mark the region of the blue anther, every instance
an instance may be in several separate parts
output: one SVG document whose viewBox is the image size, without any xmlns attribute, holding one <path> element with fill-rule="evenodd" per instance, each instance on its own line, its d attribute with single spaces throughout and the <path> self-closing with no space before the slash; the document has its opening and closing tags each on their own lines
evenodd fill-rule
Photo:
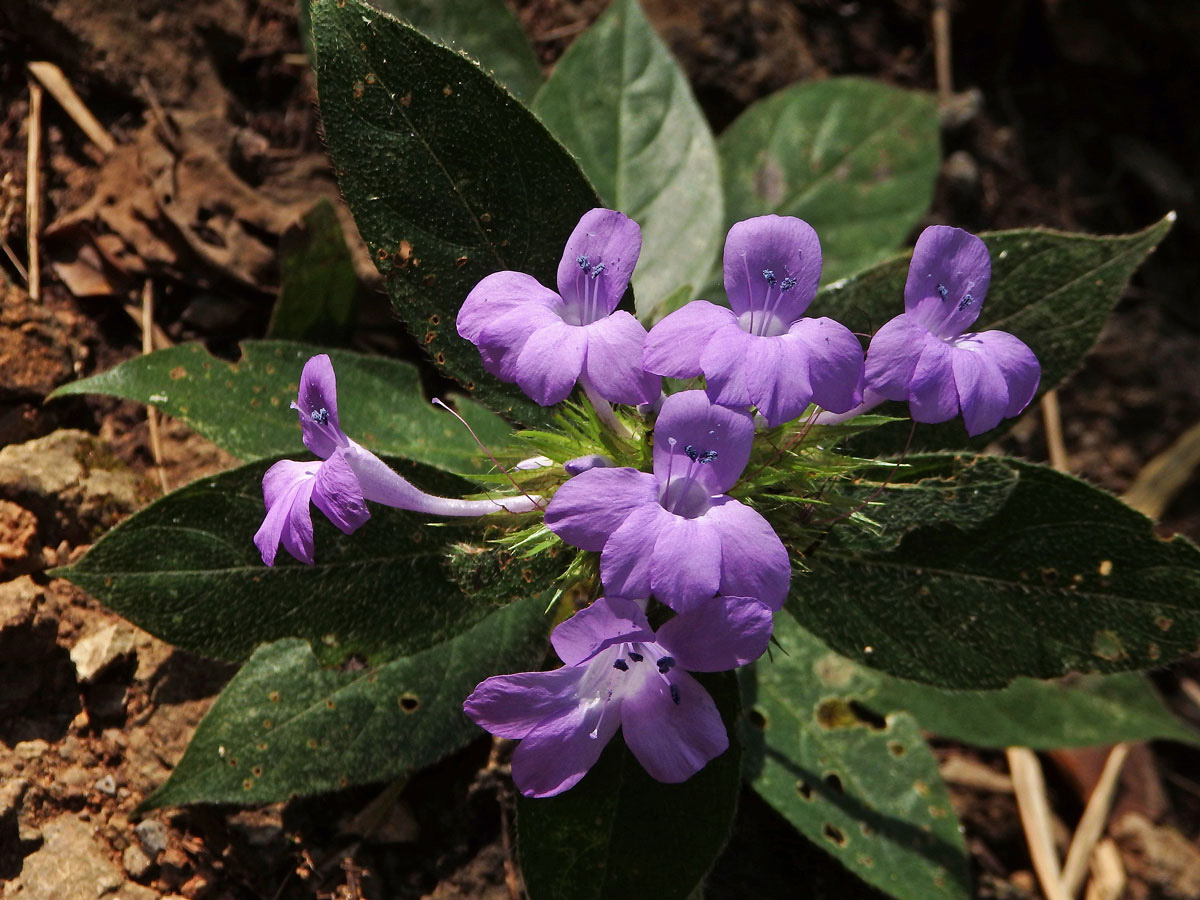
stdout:
<svg viewBox="0 0 1200 900">
<path fill-rule="evenodd" d="M 320 408 L 320 409 L 312 411 L 310 415 L 313 422 L 317 424 L 322 425 L 326 423 L 328 419 L 328 412 L 326 408 Z"/>
<path fill-rule="evenodd" d="M 709 450 L 699 455 L 698 461 L 701 465 L 710 463 L 716 460 L 718 456 L 718 452 L 714 450 Z"/>
<path fill-rule="evenodd" d="M 598 276 L 604 271 L 606 267 L 604 263 L 599 263 L 592 267 L 589 274 L 592 278 L 596 278 Z"/>
<path fill-rule="evenodd" d="M 676 663 L 673 657 L 667 656 L 660 658 L 657 662 L 658 671 L 662 674 L 666 674 Z"/>
<path fill-rule="evenodd" d="M 630 651 L 628 654 L 629 658 L 634 662 L 641 662 L 644 658 L 642 654 L 636 652 Z"/>
<path fill-rule="evenodd" d="M 973 302 L 973 298 L 971 294 L 967 293 L 958 304 L 957 311 L 962 311 L 968 307 Z"/>
<path fill-rule="evenodd" d="M 792 277 L 786 277 L 780 285 L 780 291 L 785 292 L 796 286 L 796 279 Z"/>
<path fill-rule="evenodd" d="M 579 266 L 585 273 L 589 271 L 590 267 L 589 258 L 585 255 L 581 255 L 577 257 L 576 261 Z"/>
<path fill-rule="evenodd" d="M 672 683 L 669 687 L 670 695 L 672 700 L 675 705 L 680 705 L 681 699 L 679 690 L 677 686 Z"/>
<path fill-rule="evenodd" d="M 621 671 L 628 671 L 629 667 L 627 662 L 623 658 L 619 658 L 613 663 L 613 667 Z"/>
<path fill-rule="evenodd" d="M 776 282 L 776 278 L 773 270 L 767 269 L 762 270 L 762 275 L 769 285 L 773 286 Z"/>
<path fill-rule="evenodd" d="M 694 446 L 690 444 L 687 444 L 684 449 L 685 454 L 693 461 L 697 461 L 698 453 Z"/>
<path fill-rule="evenodd" d="M 944 284 L 939 283 L 937 286 L 937 290 L 941 298 L 945 300 L 948 294 L 948 290 Z"/>
</svg>

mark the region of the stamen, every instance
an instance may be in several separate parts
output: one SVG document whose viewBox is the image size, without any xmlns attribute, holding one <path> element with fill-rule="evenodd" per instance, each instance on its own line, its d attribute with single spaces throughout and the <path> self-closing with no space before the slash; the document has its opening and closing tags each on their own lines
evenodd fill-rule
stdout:
<svg viewBox="0 0 1200 900">
<path fill-rule="evenodd" d="M 674 683 L 669 686 L 670 695 L 672 700 L 675 705 L 680 705 L 681 701 L 680 693 L 678 688 Z"/>
<path fill-rule="evenodd" d="M 942 300 L 946 299 L 948 294 L 948 290 L 944 284 L 939 283 L 937 286 L 937 290 Z"/>
<path fill-rule="evenodd" d="M 599 263 L 592 267 L 589 273 L 592 278 L 594 279 L 604 272 L 606 267 L 604 263 Z"/>
<path fill-rule="evenodd" d="M 590 265 L 589 258 L 585 255 L 581 255 L 577 257 L 576 261 L 580 268 L 586 273 L 590 270 Z"/>
<path fill-rule="evenodd" d="M 776 278 L 773 270 L 767 269 L 762 270 L 762 275 L 769 285 L 774 286 L 776 282 Z"/>
<path fill-rule="evenodd" d="M 431 401 L 433 405 L 439 406 L 453 415 L 468 431 L 477 444 L 494 464 L 508 479 L 519 492 L 533 503 L 536 508 L 542 509 L 543 505 L 529 495 L 513 477 L 508 470 L 503 467 L 462 416 L 438 398 L 434 397 Z M 320 411 L 324 413 L 325 409 Z"/>
<path fill-rule="evenodd" d="M 796 279 L 790 276 L 781 281 L 780 288 L 781 293 L 789 290 L 796 285 Z"/>
<path fill-rule="evenodd" d="M 633 651 L 629 651 L 628 654 L 629 658 L 634 662 L 639 662 L 643 661 L 644 657 L 642 654 Z"/>
<path fill-rule="evenodd" d="M 698 461 L 700 465 L 708 464 L 716 460 L 718 456 L 718 452 L 714 450 L 709 450 L 700 454 Z"/>
<path fill-rule="evenodd" d="M 957 311 L 962 311 L 968 307 L 973 301 L 972 294 L 966 293 L 958 305 Z"/>
<path fill-rule="evenodd" d="M 312 411 L 310 415 L 313 422 L 317 424 L 322 425 L 326 423 L 328 419 L 328 412 L 326 408 L 320 408 L 320 409 Z"/>
<path fill-rule="evenodd" d="M 673 657 L 666 656 L 661 658 L 657 662 L 657 666 L 660 674 L 666 674 L 671 668 L 675 666 L 676 662 Z"/>
<path fill-rule="evenodd" d="M 613 667 L 621 671 L 628 671 L 629 667 L 627 662 L 623 658 L 619 658 L 613 663 Z"/>
<path fill-rule="evenodd" d="M 685 453 L 691 461 L 695 462 L 698 457 L 698 453 L 694 446 L 690 444 L 687 444 L 684 449 Z"/>
</svg>

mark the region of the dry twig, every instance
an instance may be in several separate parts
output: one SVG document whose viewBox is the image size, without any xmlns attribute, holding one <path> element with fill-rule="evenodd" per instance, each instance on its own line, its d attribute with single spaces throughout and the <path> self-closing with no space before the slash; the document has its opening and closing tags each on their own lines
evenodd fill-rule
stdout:
<svg viewBox="0 0 1200 900">
<path fill-rule="evenodd" d="M 1126 883 L 1126 875 L 1120 852 L 1115 842 L 1109 838 L 1105 838 L 1096 847 L 1091 857 L 1091 878 L 1084 900 L 1119 900 L 1124 894 Z"/>
<path fill-rule="evenodd" d="M 1074 897 L 1083 884 L 1093 852 L 1104 831 L 1121 770 L 1129 754 L 1129 744 L 1120 742 L 1111 750 L 1099 779 L 1090 797 L 1073 836 L 1062 872 L 1061 882 L 1065 896 Z"/>
<path fill-rule="evenodd" d="M 1040 764 L 1032 750 L 1024 747 L 1008 747 L 1006 752 L 1020 815 L 1035 873 L 1047 900 L 1072 900 L 1063 890 L 1060 866 L 1053 838 L 1050 810 L 1046 795 L 1044 780 Z"/>
<path fill-rule="evenodd" d="M 157 408 L 147 405 L 147 419 L 151 451 L 164 495 L 170 492 L 164 468 Z M 147 278 L 142 293 L 142 310 L 141 321 L 143 354 L 153 353 L 153 282 Z"/>
<path fill-rule="evenodd" d="M 1056 390 L 1050 390 L 1041 398 L 1041 407 L 1045 426 L 1047 447 L 1050 464 L 1056 471 L 1067 472 L 1069 467 L 1068 457 L 1064 442 L 1060 409 Z"/>
<path fill-rule="evenodd" d="M 1151 519 L 1158 519 L 1193 475 L 1200 462 L 1200 422 L 1190 428 L 1166 449 L 1147 462 L 1123 497 L 1125 502 Z"/>
<path fill-rule="evenodd" d="M 106 155 L 112 152 L 116 145 L 112 137 L 86 106 L 70 84 L 59 67 L 53 63 L 41 61 L 28 63 L 29 71 L 55 99 L 69 116 L 95 145 Z"/>
<path fill-rule="evenodd" d="M 944 106 L 950 102 L 952 95 L 951 42 L 950 40 L 950 0 L 934 0 L 932 16 L 932 27 L 934 40 L 936 81 L 939 105 Z"/>
<path fill-rule="evenodd" d="M 28 253 L 28 272 L 27 277 L 29 298 L 35 303 L 40 301 L 40 262 L 39 239 L 41 228 L 41 187 L 40 180 L 41 144 L 41 128 L 43 87 L 32 79 L 29 83 L 30 101 L 27 136 L 28 140 L 26 186 L 26 222 Z"/>
</svg>

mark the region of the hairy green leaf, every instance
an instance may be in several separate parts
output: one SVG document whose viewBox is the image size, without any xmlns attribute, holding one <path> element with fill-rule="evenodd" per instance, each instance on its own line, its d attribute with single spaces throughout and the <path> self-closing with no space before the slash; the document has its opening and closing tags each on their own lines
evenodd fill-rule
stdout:
<svg viewBox="0 0 1200 900">
<path fill-rule="evenodd" d="M 155 502 L 105 535 L 78 563 L 55 572 L 87 590 L 108 607 L 166 641 L 193 652 L 233 660 L 246 659 L 257 644 L 294 636 L 310 640 L 324 663 L 339 664 L 354 654 L 371 662 L 411 654 L 452 638 L 501 604 L 546 589 L 553 571 L 545 561 L 531 560 L 499 570 L 500 557 L 485 543 L 481 524 L 472 520 L 429 528 L 425 516 L 372 504 L 372 519 L 352 535 L 343 535 L 314 508 L 316 563 L 310 567 L 291 559 L 281 547 L 275 566 L 264 566 L 252 539 L 264 517 L 261 480 L 270 462 L 261 461 L 194 483 Z M 465 481 L 410 462 L 389 460 L 411 482 L 432 493 L 454 497 L 472 489 Z M 485 554 L 497 570 L 485 577 L 458 564 L 459 553 Z M 459 575 L 467 576 L 468 590 L 457 587 Z"/>
<path fill-rule="evenodd" d="M 1055 677 L 1070 671 L 1111 672 L 1157 667 L 1193 653 L 1200 639 L 1200 550 L 1185 539 L 1159 540 L 1149 520 L 1108 494 L 1070 476 L 1014 459 L 1002 460 L 1019 477 L 1000 509 L 967 530 L 949 522 L 909 530 L 893 550 L 863 551 L 860 537 L 847 525 L 838 526 L 806 561 L 811 571 L 794 579 L 788 605 L 801 624 L 841 654 L 899 677 L 955 689 L 997 688 L 1020 676 Z M 888 503 L 904 503 L 904 495 L 892 495 Z"/>
<path fill-rule="evenodd" d="M 790 86 L 753 104 L 722 134 L 718 144 L 723 172 L 727 223 L 765 214 L 797 216 L 809 222 L 819 233 L 823 252 L 825 281 L 842 278 L 871 265 L 893 250 L 918 223 L 931 204 L 940 160 L 939 122 L 934 98 L 930 94 L 898 89 L 864 78 L 842 77 Z M 820 304 L 814 314 L 829 315 L 826 305 Z"/>
<path fill-rule="evenodd" d="M 496 611 L 443 642 L 411 654 L 390 656 L 366 668 L 323 669 L 305 640 L 287 639 L 260 647 L 236 675 L 201 722 L 185 754 L 165 784 L 146 801 L 147 808 L 195 803 L 265 803 L 386 779 L 431 764 L 482 734 L 464 715 L 461 704 L 478 682 L 497 671 L 533 667 L 545 652 L 547 625 L 542 597 L 530 596 Z M 405 596 L 414 620 L 425 613 L 425 605 Z"/>
<path fill-rule="evenodd" d="M 417 368 L 401 361 L 281 341 L 243 341 L 243 358 L 233 365 L 210 356 L 200 344 L 186 344 L 134 358 L 100 374 L 59 387 L 51 396 L 99 393 L 147 403 L 183 421 L 210 440 L 242 459 L 305 454 L 296 415 L 289 407 L 296 399 L 302 366 L 313 353 L 328 352 L 337 373 L 339 418 L 349 435 L 373 452 L 403 457 L 448 470 L 466 473 L 485 471 L 490 465 L 466 430 L 451 416 L 423 399 Z M 503 421 L 480 405 L 460 399 L 461 411 L 483 440 L 495 450 L 504 446 L 511 433 Z"/>
<path fill-rule="evenodd" d="M 483 276 L 498 270 L 523 271 L 552 286 L 564 243 L 580 216 L 599 201 L 573 159 L 533 116 L 470 61 L 359 0 L 316 0 L 312 7 L 319 99 L 327 142 L 344 195 L 399 314 L 439 367 L 492 409 L 527 425 L 547 423 L 551 412 L 531 402 L 516 388 L 485 374 L 476 348 L 456 334 L 455 317 L 466 295 Z"/>
<path fill-rule="evenodd" d="M 613 740 L 580 784 L 553 798 L 518 800 L 519 851 L 530 900 L 626 900 L 633 897 L 652 897 L 656 900 L 686 900 L 707 872 L 727 840 L 740 786 L 740 751 L 731 734 L 731 748 L 683 784 L 663 784 L 649 777 L 619 738 Z M 737 686 L 732 674 L 699 677 L 719 707 L 728 728 L 737 717 Z"/>
<path fill-rule="evenodd" d="M 967 855 L 959 826 L 935 759 L 922 737 L 916 720 L 906 713 L 890 711 L 886 717 L 872 716 L 846 695 L 844 671 L 821 666 L 824 648 L 803 633 L 788 612 L 776 615 L 775 636 L 784 650 L 741 670 L 744 715 L 745 772 L 758 793 L 808 838 L 824 848 L 855 874 L 899 900 L 966 900 L 970 895 Z"/>
<path fill-rule="evenodd" d="M 576 157 L 605 204 L 625 213 L 642 225 L 643 247 L 633 280 L 639 317 L 648 321 L 658 307 L 683 284 L 701 284 L 720 245 L 722 223 L 722 196 L 715 141 L 682 71 L 647 19 L 636 0 L 617 0 L 566 52 L 535 99 L 534 111 Z"/>
</svg>

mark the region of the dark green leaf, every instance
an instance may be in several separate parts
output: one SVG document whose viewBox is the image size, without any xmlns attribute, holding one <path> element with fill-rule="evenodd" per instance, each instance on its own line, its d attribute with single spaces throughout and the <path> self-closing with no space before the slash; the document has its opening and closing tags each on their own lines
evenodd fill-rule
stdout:
<svg viewBox="0 0 1200 900">
<path fill-rule="evenodd" d="M 184 421 L 201 434 L 243 460 L 304 453 L 296 414 L 288 408 L 296 399 L 303 362 L 315 353 L 328 351 L 337 373 L 339 420 L 350 436 L 375 453 L 400 456 L 457 472 L 483 472 L 491 466 L 467 431 L 449 414 L 432 406 L 422 395 L 417 369 L 408 363 L 333 349 L 326 351 L 308 345 L 277 341 L 244 341 L 242 359 L 233 365 L 212 357 L 198 344 L 186 344 L 128 360 L 108 371 L 58 388 L 50 397 L 74 394 L 99 393 L 148 403 Z M 462 413 L 492 450 L 503 448 L 511 432 L 503 421 L 478 404 L 460 400 Z"/>
<path fill-rule="evenodd" d="M 280 240 L 281 285 L 268 329 L 268 336 L 277 339 L 309 341 L 324 346 L 335 346 L 348 343 L 356 324 L 357 302 L 357 280 L 352 259 L 333 205 L 323 198 L 303 217 L 302 224 L 285 231 Z"/>
<path fill-rule="evenodd" d="M 809 222 L 820 234 L 824 260 L 823 281 L 845 277 L 877 261 L 896 247 L 918 223 L 930 205 L 940 160 L 938 115 L 934 98 L 929 94 L 893 88 L 873 80 L 848 77 L 794 85 L 753 104 L 721 136 L 718 144 L 723 172 L 727 223 L 770 213 L 797 216 Z M 825 305 L 819 304 L 814 315 L 830 315 Z"/>
<path fill-rule="evenodd" d="M 523 872 L 531 900 L 627 900 L 643 896 L 661 900 L 685 900 L 709 870 L 728 837 L 740 785 L 740 751 L 731 734 L 731 748 L 683 784 L 662 784 L 648 776 L 620 739 L 614 739 L 586 777 L 574 787 L 557 797 L 518 800 L 519 846 Z M 737 689 L 732 674 L 701 678 L 730 726 L 737 716 Z"/>
<path fill-rule="evenodd" d="M 811 571 L 794 579 L 789 607 L 802 625 L 843 655 L 900 677 L 956 689 L 997 688 L 1020 676 L 1053 677 L 1072 671 L 1114 672 L 1160 666 L 1193 653 L 1200 639 L 1200 550 L 1183 538 L 1159 540 L 1149 520 L 1110 495 L 1079 480 L 1038 465 L 1007 458 L 1003 462 L 1019 479 L 999 511 L 968 531 L 949 523 L 910 530 L 894 550 L 861 553 L 859 539 L 846 525 L 838 526 L 807 561 Z M 893 495 L 888 502 L 903 503 L 903 495 Z"/>
<path fill-rule="evenodd" d="M 911 715 L 895 711 L 880 719 L 866 712 L 846 695 L 846 669 L 822 664 L 827 651 L 803 632 L 785 611 L 777 615 L 775 634 L 783 650 L 742 670 L 747 776 L 759 794 L 807 837 L 827 850 L 858 876 L 900 900 L 965 900 L 970 896 L 967 855 L 954 811 L 934 758 Z"/>
<path fill-rule="evenodd" d="M 462 51 L 476 60 L 516 97 L 527 100 L 533 96 L 541 82 L 540 66 L 520 24 L 503 0 L 370 0 L 374 6 L 408 23 L 433 40 Z"/>
<path fill-rule="evenodd" d="M 483 371 L 476 348 L 458 336 L 453 323 L 464 298 L 481 277 L 498 270 L 523 271 L 552 286 L 564 243 L 581 215 L 599 202 L 573 159 L 523 107 L 468 60 L 358 0 L 317 0 L 312 9 L 320 103 L 326 138 L 342 190 L 400 316 L 445 373 L 459 379 L 481 402 L 517 421 L 533 425 L 547 423 L 551 412 L 530 402 L 515 386 L 501 384 Z"/>
<path fill-rule="evenodd" d="M 644 244 L 633 280 L 639 317 L 648 321 L 658 306 L 683 284 L 701 285 L 720 246 L 723 225 L 721 188 L 715 143 L 706 120 L 691 91 L 686 77 L 643 13 L 636 0 L 617 0 L 598 21 L 571 45 L 537 95 L 533 109 L 552 132 L 573 152 L 606 205 L 620 210 L 641 224 Z"/>
<path fill-rule="evenodd" d="M 56 572 L 89 591 L 106 606 L 171 644 L 206 655 L 235 660 L 246 658 L 257 644 L 295 636 L 312 641 L 324 663 L 338 664 L 353 654 L 375 661 L 413 653 L 448 640 L 514 597 L 546 590 L 550 563 L 531 561 L 485 578 L 463 569 L 453 548 L 460 545 L 482 556 L 487 546 L 476 520 L 428 528 L 427 517 L 372 504 L 372 519 L 352 535 L 343 535 L 314 509 L 316 564 L 310 567 L 294 561 L 281 548 L 274 567 L 264 566 L 252 539 L 264 516 L 260 479 L 270 463 L 263 460 L 189 485 L 156 502 L 109 532 L 78 563 Z M 416 485 L 432 493 L 453 497 L 472 490 L 464 481 L 415 464 L 389 460 Z M 459 589 L 454 582 L 462 574 L 469 577 L 470 590 Z"/>
<path fill-rule="evenodd" d="M 1079 367 L 1137 267 L 1167 234 L 1176 216 L 1171 214 L 1145 230 L 1128 235 L 1096 236 L 1031 229 L 981 234 L 991 254 L 992 280 L 976 329 L 1010 331 L 1030 346 L 1043 366 L 1038 396 L 1059 384 Z M 822 289 L 813 305 L 813 314 L 831 316 L 857 332 L 871 333 L 904 310 L 903 292 L 910 252 L 839 284 Z M 912 446 L 936 449 L 983 445 L 997 437 L 997 430 L 970 440 L 960 418 L 943 425 L 919 425 Z M 909 438 L 908 425 L 886 426 L 850 446 L 862 455 L 899 451 Z M 880 410 L 902 415 L 906 407 L 898 404 Z"/>
<path fill-rule="evenodd" d="M 395 777 L 408 770 L 427 766 L 482 734 L 462 713 L 462 703 L 478 682 L 497 671 L 522 670 L 535 665 L 545 651 L 547 626 L 541 597 L 529 596 L 495 612 L 450 639 L 417 653 L 391 657 L 361 671 L 323 669 L 305 641 L 288 638 L 259 648 L 229 684 L 199 726 L 185 754 L 165 784 L 145 804 L 150 808 L 194 803 L 266 803 Z M 411 605 L 415 619 L 425 614 L 424 604 Z"/>
</svg>

